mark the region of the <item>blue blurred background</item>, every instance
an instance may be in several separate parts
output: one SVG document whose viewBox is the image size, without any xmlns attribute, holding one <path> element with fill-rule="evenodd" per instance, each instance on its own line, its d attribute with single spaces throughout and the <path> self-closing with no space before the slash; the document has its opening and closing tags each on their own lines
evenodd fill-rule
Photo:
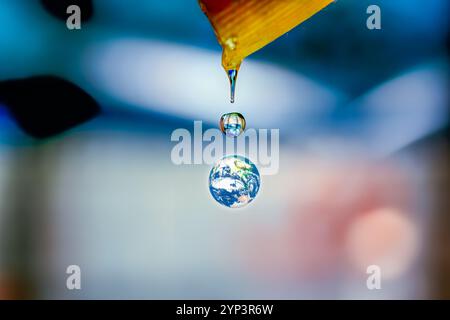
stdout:
<svg viewBox="0 0 450 320">
<path fill-rule="evenodd" d="M 240 70 L 235 106 L 228 103 L 228 81 L 221 67 L 221 51 L 211 27 L 195 0 L 151 1 L 95 0 L 93 17 L 77 31 L 68 30 L 64 22 L 47 13 L 40 1 L 6 0 L 0 2 L 0 81 L 52 74 L 76 84 L 97 100 L 103 111 L 98 117 L 60 135 L 42 140 L 33 139 L 20 130 L 5 107 L 0 105 L 0 297 L 64 298 L 235 299 L 361 298 L 374 299 L 450 297 L 448 175 L 448 0 L 432 0 L 425 2 L 417 0 L 338 1 L 247 59 Z M 249 207 L 235 211 L 220 207 L 210 196 L 207 184 L 209 165 L 175 166 L 170 159 L 172 131 L 180 127 L 193 131 L 193 120 L 203 120 L 205 128 L 216 127 L 221 114 L 235 110 L 245 115 L 249 128 L 280 128 L 280 169 L 277 175 L 263 177 L 260 195 Z M 66 268 L 73 263 L 82 269 L 82 291 L 66 289 Z M 381 7 L 382 30 L 366 29 L 366 8 L 374 3 Z M 382 269 L 382 290 L 368 290 L 366 268 L 374 263 Z M 28 108 L 41 107 L 38 102 Z"/>
</svg>

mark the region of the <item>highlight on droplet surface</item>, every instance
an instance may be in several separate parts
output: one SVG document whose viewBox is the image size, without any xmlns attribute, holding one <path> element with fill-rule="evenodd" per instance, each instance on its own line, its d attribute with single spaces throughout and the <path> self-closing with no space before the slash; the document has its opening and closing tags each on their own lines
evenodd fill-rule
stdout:
<svg viewBox="0 0 450 320">
<path fill-rule="evenodd" d="M 209 186 L 210 192 L 214 199 L 220 204 L 230 208 L 237 208 L 245 206 L 254 200 L 260 188 L 260 175 L 256 166 L 247 158 L 237 155 L 233 155 L 229 156 L 226 156 L 217 162 L 211 170 L 209 177 Z"/>
<path fill-rule="evenodd" d="M 230 102 L 233 103 L 235 102 L 235 93 L 237 76 L 238 74 L 238 70 L 232 69 L 234 70 L 228 70 L 228 76 L 230 83 Z"/>
<path fill-rule="evenodd" d="M 236 50 L 237 44 L 237 37 L 233 36 L 224 41 L 224 45 L 230 50 Z"/>
<path fill-rule="evenodd" d="M 233 112 L 231 113 L 227 113 L 223 115 L 222 116 L 219 124 L 221 131 L 229 137 L 234 138 L 239 136 L 245 130 L 246 126 L 246 121 L 243 115 L 237 112 Z"/>
</svg>

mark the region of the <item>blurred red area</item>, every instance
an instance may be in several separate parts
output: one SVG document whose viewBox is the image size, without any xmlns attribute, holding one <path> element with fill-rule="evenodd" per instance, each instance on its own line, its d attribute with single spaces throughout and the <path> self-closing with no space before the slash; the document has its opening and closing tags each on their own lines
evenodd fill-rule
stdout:
<svg viewBox="0 0 450 320">
<path fill-rule="evenodd" d="M 316 166 L 308 171 L 301 168 L 292 176 L 291 185 L 286 185 L 287 192 L 291 193 L 287 198 L 293 200 L 289 203 L 287 216 L 281 225 L 272 227 L 256 225 L 254 229 L 244 231 L 244 236 L 251 245 L 243 250 L 244 263 L 252 273 L 278 280 L 287 280 L 303 278 L 314 279 L 325 279 L 336 275 L 336 271 L 350 265 L 350 270 L 364 272 L 370 264 L 379 264 L 386 269 L 386 274 L 394 276 L 408 267 L 417 252 L 416 240 L 417 234 L 411 215 L 414 209 L 411 200 L 414 195 L 407 177 L 401 170 L 388 164 L 378 165 L 361 165 L 343 165 L 338 167 Z M 395 255 L 400 251 L 409 249 L 409 253 L 403 257 Z"/>
</svg>

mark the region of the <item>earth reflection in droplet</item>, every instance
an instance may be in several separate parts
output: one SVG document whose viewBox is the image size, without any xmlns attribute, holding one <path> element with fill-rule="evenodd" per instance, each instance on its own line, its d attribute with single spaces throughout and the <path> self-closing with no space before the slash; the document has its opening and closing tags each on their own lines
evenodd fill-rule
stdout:
<svg viewBox="0 0 450 320">
<path fill-rule="evenodd" d="M 254 200 L 260 188 L 260 175 L 256 166 L 247 158 L 237 155 L 230 155 L 232 156 L 227 156 L 218 161 L 211 170 L 209 178 L 209 188 L 212 195 L 217 202 L 227 207 L 233 208 L 237 208 L 245 206 Z"/>
</svg>

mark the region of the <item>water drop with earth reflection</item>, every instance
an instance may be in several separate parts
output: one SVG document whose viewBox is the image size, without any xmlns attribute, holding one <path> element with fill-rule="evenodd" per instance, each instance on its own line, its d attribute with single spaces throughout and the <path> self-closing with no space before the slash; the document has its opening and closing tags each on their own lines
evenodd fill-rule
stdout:
<svg viewBox="0 0 450 320">
<path fill-rule="evenodd" d="M 217 162 L 211 170 L 209 177 L 209 187 L 211 194 L 216 201 L 222 205 L 231 208 L 239 208 L 247 205 L 254 200 L 260 188 L 260 175 L 256 166 L 247 158 L 237 155 L 233 155 L 229 156 L 226 156 Z"/>
</svg>

